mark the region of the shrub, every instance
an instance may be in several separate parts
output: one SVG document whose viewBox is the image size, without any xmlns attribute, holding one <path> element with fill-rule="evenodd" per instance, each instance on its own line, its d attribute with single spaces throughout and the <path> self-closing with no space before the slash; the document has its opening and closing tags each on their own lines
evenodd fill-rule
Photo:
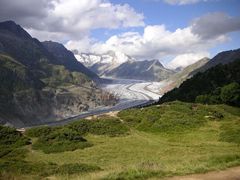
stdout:
<svg viewBox="0 0 240 180">
<path fill-rule="evenodd" d="M 41 135 L 38 139 L 33 145 L 33 148 L 41 150 L 46 153 L 54 153 L 66 151 L 72 151 L 77 149 L 81 149 L 92 146 L 92 144 L 90 143 L 79 134 L 75 131 L 72 130 L 65 127 L 61 127 L 63 128 L 55 128 L 48 134 Z"/>
<path fill-rule="evenodd" d="M 93 120 L 81 120 L 73 123 L 68 126 L 71 129 L 75 131 L 80 134 L 85 134 L 89 133 L 97 135 L 101 135 L 116 136 L 126 134 L 126 133 L 128 130 L 128 129 L 119 119 L 107 117 L 103 117 L 105 118 L 101 118 Z"/>
<path fill-rule="evenodd" d="M 0 147 L 2 146 L 6 146 L 10 147 L 15 146 L 13 147 L 18 147 L 29 144 L 29 139 L 28 139 L 21 134 L 20 132 L 16 131 L 16 129 L 9 127 L 0 126 Z"/>
<path fill-rule="evenodd" d="M 229 84 L 225 86 L 221 89 L 221 98 L 224 103 L 231 105 L 240 106 L 240 86 L 239 84 L 234 82 L 234 83 Z"/>
<path fill-rule="evenodd" d="M 41 126 L 43 127 L 37 127 L 31 128 L 26 130 L 25 134 L 30 137 L 35 137 L 46 136 L 52 132 L 53 130 L 53 128 L 51 127 L 45 126 Z"/>
<path fill-rule="evenodd" d="M 97 135 L 101 135 L 116 136 L 126 134 L 126 133 L 128 130 L 128 129 L 120 120 L 113 118 L 108 118 L 104 119 L 99 119 L 92 121 L 89 131 L 89 133 Z"/>
<path fill-rule="evenodd" d="M 210 96 L 208 95 L 200 95 L 196 97 L 195 102 L 198 103 L 208 104 L 210 100 Z"/>
<path fill-rule="evenodd" d="M 83 135 L 88 133 L 90 131 L 90 127 L 92 123 L 91 121 L 85 120 L 83 120 L 85 119 L 81 120 L 71 123 L 68 127 L 73 130 L 77 132 L 78 132 L 78 133 Z"/>
</svg>

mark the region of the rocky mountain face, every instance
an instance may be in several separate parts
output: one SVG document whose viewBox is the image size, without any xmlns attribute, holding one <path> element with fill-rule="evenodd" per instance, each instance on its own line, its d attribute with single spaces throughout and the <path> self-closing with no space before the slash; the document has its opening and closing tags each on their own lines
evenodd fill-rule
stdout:
<svg viewBox="0 0 240 180">
<path fill-rule="evenodd" d="M 227 64 L 239 58 L 240 56 L 240 49 L 236 49 L 236 50 L 225 51 L 218 54 L 207 63 L 203 66 L 199 68 L 192 72 L 192 76 L 193 75 L 199 72 L 203 72 L 210 68 L 215 66 L 219 64 Z"/>
<path fill-rule="evenodd" d="M 168 78 L 175 73 L 173 70 L 166 69 L 159 61 L 160 60 L 146 60 L 144 61 L 128 61 L 124 63 L 107 73 L 106 72 L 106 76 L 115 78 L 132 79 L 142 80 L 151 81 L 161 81 Z"/>
<path fill-rule="evenodd" d="M 1 82 L 0 87 L 0 124 L 9 124 L 18 127 L 43 124 L 45 122 L 54 121 L 76 115 L 83 111 L 100 106 L 113 104 L 116 102 L 113 96 L 97 88 L 95 81 L 100 79 L 97 75 L 89 70 L 76 60 L 72 53 L 65 48 L 62 44 L 51 42 L 46 42 L 42 43 L 30 36 L 21 26 L 17 25 L 12 21 L 9 21 L 0 23 L 0 78 Z"/>
<path fill-rule="evenodd" d="M 119 52 L 115 52 L 111 51 L 111 52 L 102 55 L 88 54 L 84 54 L 84 53 L 75 55 L 79 61 L 83 63 L 85 65 L 91 70 L 99 75 L 99 76 L 104 77 L 116 78 L 125 79 L 133 79 L 151 81 L 160 81 L 169 78 L 173 73 L 174 75 L 175 71 L 167 69 L 158 61 L 160 60 L 152 60 L 138 61 L 135 59 L 131 57 Z"/>
<path fill-rule="evenodd" d="M 203 58 L 195 63 L 188 66 L 179 71 L 170 77 L 171 78 L 166 79 L 166 83 L 167 85 L 163 88 L 161 93 L 165 94 L 164 93 L 169 91 L 175 88 L 180 86 L 184 81 L 192 77 L 193 75 L 192 73 L 198 69 L 202 67 L 207 63 L 208 63 L 210 59 L 208 58 Z"/>
</svg>

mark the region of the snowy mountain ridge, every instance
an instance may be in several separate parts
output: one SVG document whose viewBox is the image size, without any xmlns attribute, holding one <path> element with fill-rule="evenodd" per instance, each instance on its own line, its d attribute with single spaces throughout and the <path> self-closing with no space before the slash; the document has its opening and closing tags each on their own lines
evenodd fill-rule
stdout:
<svg viewBox="0 0 240 180">
<path fill-rule="evenodd" d="M 94 65 L 95 64 L 107 64 L 116 67 L 116 66 L 128 61 L 132 61 L 135 60 L 135 59 L 118 51 L 110 51 L 105 54 L 99 54 L 87 53 L 75 54 L 75 56 L 79 62 L 83 63 L 85 66 L 90 67 Z"/>
</svg>

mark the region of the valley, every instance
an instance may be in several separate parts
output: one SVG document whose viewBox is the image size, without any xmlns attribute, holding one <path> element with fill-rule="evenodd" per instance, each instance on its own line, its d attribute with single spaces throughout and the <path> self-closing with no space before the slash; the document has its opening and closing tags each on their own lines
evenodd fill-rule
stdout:
<svg viewBox="0 0 240 180">
<path fill-rule="evenodd" d="M 101 87 L 103 90 L 115 95 L 117 97 L 118 101 L 115 105 L 111 106 L 104 106 L 91 109 L 89 109 L 86 111 L 76 115 L 64 119 L 54 120 L 47 122 L 42 123 L 40 124 L 36 124 L 32 126 L 18 126 L 18 128 L 27 128 L 36 126 L 47 125 L 51 126 L 64 125 L 71 122 L 81 119 L 94 116 L 94 115 L 98 115 L 105 114 L 110 112 L 119 111 L 126 109 L 143 105 L 151 104 L 157 101 L 158 101 L 161 96 L 161 95 L 158 90 L 165 86 L 163 82 L 147 82 L 138 80 L 116 79 L 111 79 L 111 83 L 109 84 L 102 84 Z"/>
<path fill-rule="evenodd" d="M 172 179 L 191 178 L 214 179 L 214 176 L 229 180 L 239 179 L 240 153 L 240 50 L 235 38 L 238 34 L 228 34 L 240 30 L 239 18 L 222 13 L 215 13 L 193 18 L 189 26 L 183 27 L 186 22 L 178 22 L 178 17 L 168 18 L 170 23 L 154 25 L 145 19 L 144 8 L 142 14 L 137 13 L 132 5 L 139 2 L 123 2 L 117 4 L 110 0 L 85 0 L 29 1 L 22 0 L 12 6 L 9 0 L 0 0 L 0 180 L 32 180 L 39 179 L 64 180 L 68 179 L 99 180 L 136 180 L 174 178 Z M 211 2 L 196 0 L 154 0 L 143 1 L 139 4 L 152 3 L 164 9 L 177 3 L 180 7 L 202 3 L 202 7 Z M 159 22 L 169 16 L 163 14 L 157 18 Z M 229 177 L 230 168 L 237 168 Z M 160 12 L 151 6 L 153 13 Z M 170 12 L 179 15 L 172 7 Z M 33 16 L 36 6 L 39 12 Z M 4 15 L 10 12 L 12 19 Z M 25 15 L 16 19 L 21 12 Z M 190 8 L 186 13 L 197 9 Z M 220 1 L 213 1 L 210 3 L 220 3 Z"/>
</svg>

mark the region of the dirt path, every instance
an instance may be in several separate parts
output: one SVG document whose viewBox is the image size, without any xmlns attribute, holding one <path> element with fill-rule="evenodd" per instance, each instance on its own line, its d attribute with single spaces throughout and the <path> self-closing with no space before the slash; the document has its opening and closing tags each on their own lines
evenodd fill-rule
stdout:
<svg viewBox="0 0 240 180">
<path fill-rule="evenodd" d="M 240 167 L 233 167 L 235 168 L 230 168 L 226 170 L 221 171 L 217 171 L 211 172 L 204 174 L 197 174 L 184 176 L 180 176 L 164 179 L 167 180 L 240 180 Z"/>
</svg>

